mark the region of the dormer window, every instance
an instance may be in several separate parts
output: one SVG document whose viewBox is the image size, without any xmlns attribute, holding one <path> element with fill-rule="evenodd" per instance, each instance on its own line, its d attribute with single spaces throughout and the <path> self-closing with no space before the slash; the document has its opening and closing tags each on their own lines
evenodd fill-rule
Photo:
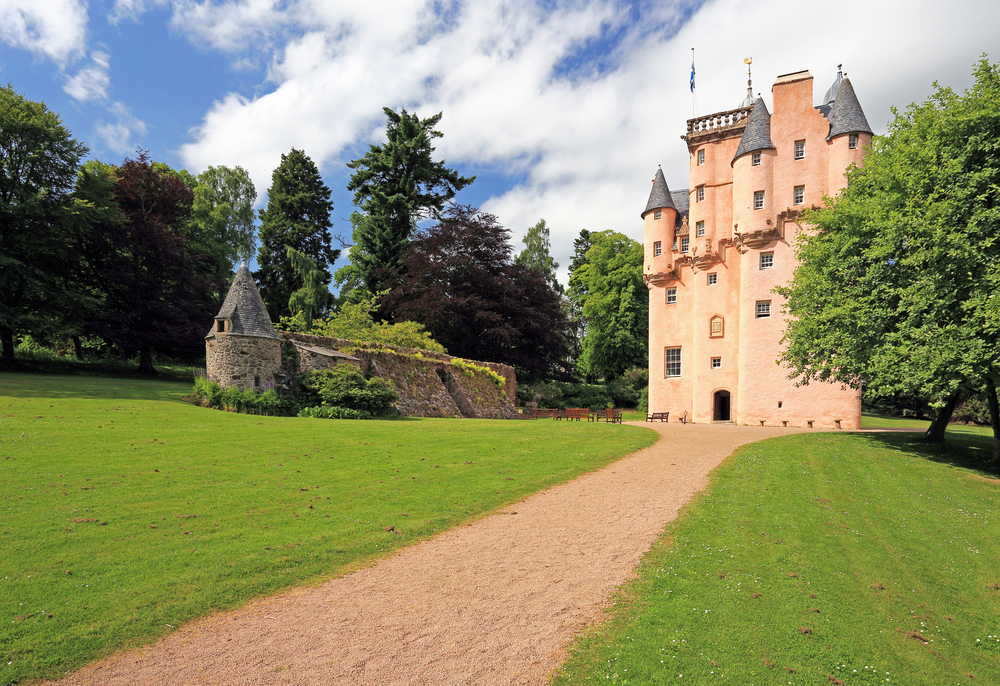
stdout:
<svg viewBox="0 0 1000 686">
<path fill-rule="evenodd" d="M 751 161 L 752 166 L 759 166 L 761 163 L 761 152 L 754 152 L 751 157 L 752 163 Z"/>
<path fill-rule="evenodd" d="M 225 320 L 219 318 L 216 322 L 216 332 L 219 333 L 225 332 Z"/>
</svg>

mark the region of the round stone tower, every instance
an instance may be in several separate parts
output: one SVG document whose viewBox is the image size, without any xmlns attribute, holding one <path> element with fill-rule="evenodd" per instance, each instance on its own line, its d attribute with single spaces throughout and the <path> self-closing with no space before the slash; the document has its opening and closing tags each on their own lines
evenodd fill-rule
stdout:
<svg viewBox="0 0 1000 686">
<path fill-rule="evenodd" d="M 274 331 L 271 321 L 245 260 L 238 270 L 220 311 L 216 317 L 213 327 L 206 337 L 206 370 L 210 378 L 224 388 L 236 386 L 242 389 L 262 387 L 275 381 L 275 377 L 281 371 L 281 339 Z"/>
</svg>

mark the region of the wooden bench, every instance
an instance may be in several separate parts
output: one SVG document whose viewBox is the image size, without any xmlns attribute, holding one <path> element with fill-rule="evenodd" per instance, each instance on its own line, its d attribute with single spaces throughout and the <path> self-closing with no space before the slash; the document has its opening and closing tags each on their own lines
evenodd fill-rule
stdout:
<svg viewBox="0 0 1000 686">
<path fill-rule="evenodd" d="M 531 410 L 529 417 L 532 419 L 560 419 L 560 410 L 556 409 L 541 409 L 535 408 Z"/>
<path fill-rule="evenodd" d="M 574 420 L 579 421 L 583 419 L 590 421 L 590 410 L 587 408 L 567 408 L 565 411 L 565 417 L 567 421 Z"/>
<path fill-rule="evenodd" d="M 657 421 L 664 422 L 668 422 L 669 418 L 669 412 L 654 412 L 649 414 L 648 412 L 646 420 L 648 422 L 653 422 Z"/>
<path fill-rule="evenodd" d="M 595 413 L 594 416 L 597 422 L 604 420 L 608 423 L 615 423 L 622 424 L 623 410 L 607 409 L 600 413 Z"/>
</svg>

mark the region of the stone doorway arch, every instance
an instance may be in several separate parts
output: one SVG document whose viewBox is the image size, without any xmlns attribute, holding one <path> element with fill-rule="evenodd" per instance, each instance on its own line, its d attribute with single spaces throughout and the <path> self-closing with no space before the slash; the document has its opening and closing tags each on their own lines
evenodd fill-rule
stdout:
<svg viewBox="0 0 1000 686">
<path fill-rule="evenodd" d="M 731 393 L 727 390 L 716 390 L 713 395 L 713 421 L 722 422 L 726 422 L 731 421 Z"/>
</svg>

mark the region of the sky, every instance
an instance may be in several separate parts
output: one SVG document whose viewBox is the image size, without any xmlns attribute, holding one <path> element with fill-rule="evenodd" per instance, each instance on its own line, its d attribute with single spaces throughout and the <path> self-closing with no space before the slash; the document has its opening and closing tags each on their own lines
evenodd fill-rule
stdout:
<svg viewBox="0 0 1000 686">
<path fill-rule="evenodd" d="M 384 138 L 384 107 L 407 109 L 424 117 L 443 111 L 435 157 L 477 180 L 455 199 L 492 213 L 512 232 L 515 253 L 526 230 L 544 217 L 562 282 L 579 231 L 613 229 L 641 241 L 643 211 L 657 165 L 662 165 L 670 189 L 687 188 L 688 158 L 682 136 L 688 118 L 736 108 L 746 95 L 746 57 L 752 58 L 753 86 L 773 112 L 769 88 L 778 75 L 810 69 L 817 105 L 843 63 L 875 134 L 885 133 L 892 109 L 928 98 L 935 82 L 961 91 L 971 86 L 973 66 L 983 55 L 1000 62 L 1000 4 L 993 0 L 839 0 L 835 2 L 772 0 L 470 0 L 0 0 L 0 80 L 32 100 L 44 101 L 99 160 L 117 164 L 141 147 L 155 160 L 196 173 L 211 165 L 243 166 L 251 175 L 263 207 L 274 167 L 291 148 L 303 149 L 318 166 L 334 198 L 333 233 L 350 243 L 352 206 L 347 163 Z M 696 92 L 689 90 L 693 47 Z"/>
</svg>

